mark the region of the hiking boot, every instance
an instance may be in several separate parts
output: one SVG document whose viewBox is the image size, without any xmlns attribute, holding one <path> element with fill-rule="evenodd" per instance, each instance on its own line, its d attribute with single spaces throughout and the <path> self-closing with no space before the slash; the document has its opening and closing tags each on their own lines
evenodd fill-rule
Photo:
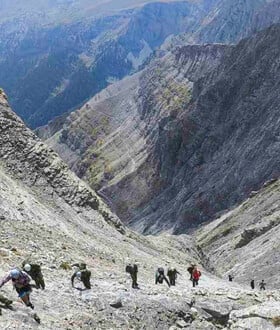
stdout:
<svg viewBox="0 0 280 330">
<path fill-rule="evenodd" d="M 34 316 L 33 316 L 35 321 L 40 324 L 41 322 L 41 321 L 37 314 L 35 312 Z"/>
<path fill-rule="evenodd" d="M 30 304 L 26 305 L 32 309 L 34 309 L 34 305 L 32 303 L 28 303 Z"/>
</svg>

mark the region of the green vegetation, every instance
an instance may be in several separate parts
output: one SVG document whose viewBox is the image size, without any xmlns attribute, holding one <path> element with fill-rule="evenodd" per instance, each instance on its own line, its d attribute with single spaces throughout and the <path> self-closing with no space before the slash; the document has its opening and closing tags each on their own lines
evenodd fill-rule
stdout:
<svg viewBox="0 0 280 330">
<path fill-rule="evenodd" d="M 64 270 L 71 270 L 72 269 L 70 264 L 67 262 L 62 262 L 59 267 Z"/>
<path fill-rule="evenodd" d="M 169 112 L 174 112 L 174 111 L 178 112 L 183 110 L 188 104 L 191 100 L 192 94 L 191 90 L 188 85 L 174 82 L 168 84 L 168 87 L 165 88 L 161 96 L 166 105 Z"/>
</svg>

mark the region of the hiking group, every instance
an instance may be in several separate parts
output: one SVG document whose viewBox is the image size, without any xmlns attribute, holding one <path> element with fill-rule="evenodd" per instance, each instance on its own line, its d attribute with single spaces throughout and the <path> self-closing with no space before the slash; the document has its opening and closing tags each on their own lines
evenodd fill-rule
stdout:
<svg viewBox="0 0 280 330">
<path fill-rule="evenodd" d="M 17 292 L 19 297 L 24 304 L 34 310 L 34 306 L 30 300 L 30 295 L 33 288 L 45 290 L 45 281 L 41 269 L 41 265 L 24 261 L 21 268 L 14 268 L 7 273 L 0 281 L 0 288 L 11 280 L 13 285 L 13 286 Z M 75 280 L 83 283 L 85 289 L 91 289 L 91 282 L 90 284 L 91 273 L 84 262 L 72 264 L 71 267 L 75 267 L 76 269 L 71 277 L 71 281 L 72 287 L 81 290 L 83 289 L 75 287 Z M 163 267 L 158 267 L 155 274 L 155 284 L 163 284 L 165 281 L 168 287 L 176 285 L 177 276 L 182 274 L 179 273 L 175 267 L 169 267 L 165 277 L 165 271 Z M 132 282 L 132 289 L 139 289 L 139 286 L 137 282 L 138 270 L 138 263 L 133 264 L 129 263 L 124 270 L 130 275 Z M 202 273 L 195 264 L 191 264 L 187 269 L 191 279 L 193 287 L 197 286 Z M 6 308 L 10 308 L 13 301 L 8 299 L 1 295 L 0 296 L 0 303 L 3 304 Z M 265 290 L 266 283 L 262 280 L 259 284 L 260 290 Z M 251 280 L 250 285 L 253 290 L 255 288 L 255 284 L 254 280 Z M 229 282 L 232 282 L 234 278 L 232 275 L 228 275 Z M 39 324 L 40 322 L 39 318 L 34 317 Z M 31 279 L 36 283 L 31 285 Z M 1 314 L 1 307 L 0 309 L 0 316 Z"/>
<path fill-rule="evenodd" d="M 165 281 L 168 286 L 168 287 L 176 285 L 177 275 L 181 275 L 177 270 L 177 269 L 173 267 L 169 267 L 167 270 L 167 277 L 166 277 L 164 268 L 162 267 L 158 267 L 155 274 L 155 284 L 161 284 Z M 135 289 L 139 289 L 138 282 L 137 284 L 138 265 L 137 263 L 133 264 L 133 266 L 130 262 L 125 268 L 126 272 L 130 274 L 132 282 L 132 288 Z M 196 265 L 193 265 L 187 269 L 189 270 L 187 271 L 191 272 L 191 278 L 194 287 L 199 284 L 198 283 L 199 279 L 202 273 L 198 270 Z"/>
<path fill-rule="evenodd" d="M 259 284 L 259 287 L 261 291 L 264 290 L 266 290 L 266 284 L 263 279 Z M 255 289 L 255 281 L 253 278 L 250 282 L 250 285 L 251 289 Z M 228 275 L 228 278 L 230 282 L 233 282 L 234 277 L 232 275 Z"/>
<path fill-rule="evenodd" d="M 39 289 L 40 287 L 43 291 L 45 288 L 45 284 L 41 270 L 41 266 L 38 264 L 34 264 L 24 261 L 22 264 L 22 268 L 15 268 L 10 271 L 5 277 L 0 280 L 0 288 L 8 282 L 12 281 L 13 286 L 17 292 L 19 297 L 26 306 L 34 309 L 34 305 L 30 302 L 30 295 L 32 291 L 32 287 Z M 4 304 L 7 307 L 11 305 L 12 301 L 4 298 L 3 296 L 0 296 L 0 302 Z M 30 285 L 31 279 L 35 281 L 35 285 Z"/>
</svg>

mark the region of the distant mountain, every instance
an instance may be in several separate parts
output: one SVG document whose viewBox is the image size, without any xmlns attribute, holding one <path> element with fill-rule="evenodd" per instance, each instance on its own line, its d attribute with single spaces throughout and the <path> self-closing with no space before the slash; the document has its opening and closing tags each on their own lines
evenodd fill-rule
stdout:
<svg viewBox="0 0 280 330">
<path fill-rule="evenodd" d="M 191 34 L 187 33 L 184 42 L 188 41 L 189 42 L 210 42 L 235 43 L 240 40 L 251 35 L 256 32 L 271 26 L 272 24 L 280 22 L 280 11 L 279 0 L 220 0 L 203 20 L 197 30 Z"/>
<path fill-rule="evenodd" d="M 7 21 L 1 25 L 0 36 L 0 84 L 9 94 L 11 104 L 17 113 L 33 128 L 45 124 L 55 117 L 73 109 L 114 81 L 119 79 L 136 70 L 149 58 L 155 49 L 161 45 L 168 36 L 188 31 L 207 14 L 212 1 L 205 0 L 192 2 L 156 3 L 148 4 L 138 9 L 133 9 L 117 13 L 111 16 L 89 17 L 81 19 L 74 19 L 70 23 L 64 22 L 55 25 L 35 27 L 30 28 L 23 18 L 16 20 L 19 27 L 15 26 L 15 21 Z M 129 2 L 118 2 L 118 8 L 123 6 Z M 50 5 L 56 6 L 57 2 L 51 2 Z M 86 8 L 84 3 L 79 2 L 82 6 Z M 58 7 L 64 5 L 63 0 Z M 106 9 L 110 7 L 106 2 Z"/>
<path fill-rule="evenodd" d="M 26 1 L 18 0 L 0 0 L 0 9 L 1 13 L 0 22 L 14 21 L 16 23 L 15 19 L 23 18 L 26 23 L 40 25 L 50 24 L 54 25 L 62 23 L 72 22 L 78 19 L 95 16 L 107 15 L 111 15 L 122 10 L 124 10 L 142 6 L 146 4 L 155 2 L 154 0 L 30 0 Z M 184 0 L 160 0 L 156 2 L 173 2 L 174 1 L 179 2 Z"/>
<path fill-rule="evenodd" d="M 258 189 L 266 180 L 279 177 L 279 91 L 280 25 L 276 25 L 251 38 L 241 41 L 237 46 L 209 45 L 191 45 L 180 47 L 153 62 L 143 71 L 109 87 L 67 118 L 62 130 L 49 139 L 49 143 L 58 151 L 79 176 L 87 180 L 110 204 L 121 218 L 139 231 L 146 233 L 154 233 L 167 230 L 177 233 L 186 232 L 203 222 L 214 219 L 217 215 L 247 198 L 253 190 Z"/>
</svg>

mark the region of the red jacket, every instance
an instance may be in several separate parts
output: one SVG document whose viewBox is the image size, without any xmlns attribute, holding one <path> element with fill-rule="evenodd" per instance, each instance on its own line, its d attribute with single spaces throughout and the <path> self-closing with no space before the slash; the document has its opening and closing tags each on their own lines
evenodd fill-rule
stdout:
<svg viewBox="0 0 280 330">
<path fill-rule="evenodd" d="M 195 280 L 199 280 L 200 276 L 201 276 L 201 272 L 197 270 L 194 270 L 192 274 L 193 279 Z"/>
</svg>

